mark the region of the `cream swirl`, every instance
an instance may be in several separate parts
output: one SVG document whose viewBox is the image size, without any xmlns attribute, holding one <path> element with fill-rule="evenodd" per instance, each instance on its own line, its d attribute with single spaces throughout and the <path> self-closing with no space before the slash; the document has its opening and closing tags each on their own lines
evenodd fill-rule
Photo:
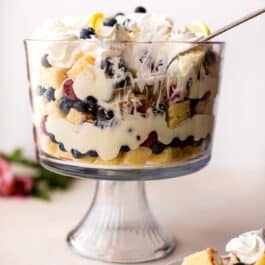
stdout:
<svg viewBox="0 0 265 265">
<path fill-rule="evenodd" d="M 265 250 L 264 233 L 264 229 L 260 229 L 262 230 L 253 231 L 245 233 L 242 234 L 228 242 L 226 246 L 226 251 L 232 253 L 237 256 L 240 260 L 242 262 L 246 264 L 252 264 L 256 262 L 264 252 Z"/>
</svg>

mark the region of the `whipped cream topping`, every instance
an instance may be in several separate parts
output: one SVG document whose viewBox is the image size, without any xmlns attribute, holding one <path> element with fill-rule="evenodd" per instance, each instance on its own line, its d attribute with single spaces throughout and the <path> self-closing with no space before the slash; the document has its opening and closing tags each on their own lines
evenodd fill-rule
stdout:
<svg viewBox="0 0 265 265">
<path fill-rule="evenodd" d="M 103 70 L 95 68 L 96 67 L 91 66 L 90 72 L 84 72 L 79 75 L 75 81 L 73 87 L 74 91 L 76 95 L 79 99 L 84 100 L 89 96 L 91 96 L 96 97 L 99 102 L 104 101 L 108 101 L 111 99 L 113 90 L 113 86 L 115 82 L 116 81 L 110 78 L 106 78 Z"/>
<path fill-rule="evenodd" d="M 34 32 L 31 36 L 32 39 L 47 40 L 57 40 L 57 42 L 47 43 L 48 47 L 48 60 L 52 66 L 66 68 L 71 67 L 77 55 L 86 50 L 96 46 L 95 45 L 94 41 L 98 39 L 101 40 L 124 41 L 136 42 L 175 41 L 194 41 L 198 36 L 187 28 L 178 28 L 169 17 L 160 14 L 152 13 L 130 13 L 126 15 L 117 17 L 117 24 L 112 27 L 102 26 L 97 37 L 91 36 L 93 41 L 85 40 L 80 40 L 79 36 L 81 29 L 88 27 L 88 22 L 89 18 L 85 16 L 81 17 L 70 17 L 59 19 L 50 19 Z M 176 45 L 173 51 L 167 47 L 163 49 L 168 49 L 169 52 L 175 53 L 187 48 L 187 44 L 180 48 L 181 45 Z M 157 49 L 154 45 L 153 49 L 154 54 L 159 53 L 163 48 L 161 43 Z M 69 44 L 68 40 L 78 40 Z M 139 48 L 132 45 L 132 49 L 136 48 L 137 51 Z"/>
<path fill-rule="evenodd" d="M 116 17 L 117 21 L 116 25 L 112 27 L 102 26 L 99 32 L 99 39 L 107 39 L 119 41 L 135 41 L 139 42 L 160 41 L 166 41 L 170 40 L 183 41 L 195 40 L 198 36 L 185 27 L 177 27 L 174 23 L 172 19 L 165 15 L 147 12 L 149 13 L 131 13 L 121 16 Z M 80 17 L 76 17 L 56 18 L 47 20 L 43 25 L 35 30 L 31 36 L 31 39 L 48 40 L 71 40 L 79 38 L 80 30 L 88 27 L 89 17 L 85 16 Z"/>
<path fill-rule="evenodd" d="M 242 262 L 246 264 L 252 264 L 256 262 L 261 256 L 264 253 L 265 249 L 265 238 L 264 229 L 259 230 L 247 232 L 242 234 L 237 237 L 232 239 L 226 246 L 226 251 L 229 252 L 233 253 L 235 256 L 239 258 L 240 262 Z"/>
<path fill-rule="evenodd" d="M 43 25 L 38 28 L 32 33 L 30 37 L 31 39 L 44 40 L 70 40 L 77 39 L 79 35 L 80 29 L 87 27 L 88 17 L 83 16 L 85 17 L 76 17 L 56 18 L 52 18 L 47 20 Z"/>
</svg>

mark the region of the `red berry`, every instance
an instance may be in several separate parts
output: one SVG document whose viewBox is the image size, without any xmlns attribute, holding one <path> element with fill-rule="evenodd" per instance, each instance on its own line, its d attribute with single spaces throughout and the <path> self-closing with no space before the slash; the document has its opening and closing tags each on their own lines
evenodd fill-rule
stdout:
<svg viewBox="0 0 265 265">
<path fill-rule="evenodd" d="M 70 99 L 73 100 L 77 99 L 77 98 L 74 92 L 73 87 L 73 80 L 71 79 L 69 79 L 65 81 L 63 85 L 63 89 L 64 95 L 65 96 Z"/>
<path fill-rule="evenodd" d="M 146 113 L 148 107 L 147 104 L 146 100 L 142 99 L 141 99 L 138 106 L 137 107 L 137 111 L 141 113 Z"/>
<path fill-rule="evenodd" d="M 152 147 L 152 146 L 156 141 L 157 143 L 158 138 L 157 133 L 154 131 L 152 131 L 149 135 L 148 137 L 142 145 L 143 146 L 148 147 Z"/>
<path fill-rule="evenodd" d="M 208 100 L 209 99 L 211 95 L 211 91 L 207 91 L 203 96 L 201 99 L 202 100 Z"/>
<path fill-rule="evenodd" d="M 169 98 L 171 98 L 174 93 L 174 92 L 176 89 L 176 84 L 172 84 L 171 86 L 170 84 L 169 93 Z"/>
<path fill-rule="evenodd" d="M 49 133 L 48 133 L 46 128 L 46 124 L 45 124 L 47 120 L 47 114 L 45 117 L 44 115 L 41 121 L 41 132 L 46 135 L 49 135 Z"/>
</svg>

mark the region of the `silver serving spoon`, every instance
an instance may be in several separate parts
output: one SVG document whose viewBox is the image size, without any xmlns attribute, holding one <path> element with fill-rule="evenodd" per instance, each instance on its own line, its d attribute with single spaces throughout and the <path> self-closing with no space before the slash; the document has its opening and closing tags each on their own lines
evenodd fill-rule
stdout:
<svg viewBox="0 0 265 265">
<path fill-rule="evenodd" d="M 208 36 L 197 39 L 196 42 L 206 42 L 214 38 L 214 37 L 218 36 L 227 31 L 239 25 L 264 13 L 265 13 L 265 8 L 264 8 L 257 10 L 239 19 L 238 19 L 231 23 L 215 31 Z M 193 46 L 188 48 L 175 55 L 169 62 L 165 68 L 165 74 L 169 68 L 176 58 L 181 55 L 194 48 L 196 45 Z"/>
</svg>

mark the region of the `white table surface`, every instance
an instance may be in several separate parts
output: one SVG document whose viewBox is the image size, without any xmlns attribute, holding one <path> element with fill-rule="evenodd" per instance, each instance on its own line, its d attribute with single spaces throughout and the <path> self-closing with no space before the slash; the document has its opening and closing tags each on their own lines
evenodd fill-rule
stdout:
<svg viewBox="0 0 265 265">
<path fill-rule="evenodd" d="M 255 172 L 251 170 L 243 172 L 237 171 L 215 171 L 211 166 L 195 174 L 181 178 L 169 180 L 148 182 L 147 187 L 148 196 L 155 214 L 162 224 L 176 236 L 178 243 L 176 251 L 169 258 L 156 262 L 152 262 L 147 264 L 170 264 L 178 257 L 209 246 L 217 248 L 222 251 L 227 240 L 238 233 L 265 226 L 265 172 Z M 52 202 L 46 202 L 34 199 L 0 199 L 0 265 L 81 265 L 85 264 L 94 265 L 99 265 L 104 263 L 88 260 L 75 255 L 68 248 L 65 242 L 66 233 L 81 219 L 88 207 L 93 193 L 94 181 L 77 181 L 69 192 L 54 194 Z"/>
</svg>

